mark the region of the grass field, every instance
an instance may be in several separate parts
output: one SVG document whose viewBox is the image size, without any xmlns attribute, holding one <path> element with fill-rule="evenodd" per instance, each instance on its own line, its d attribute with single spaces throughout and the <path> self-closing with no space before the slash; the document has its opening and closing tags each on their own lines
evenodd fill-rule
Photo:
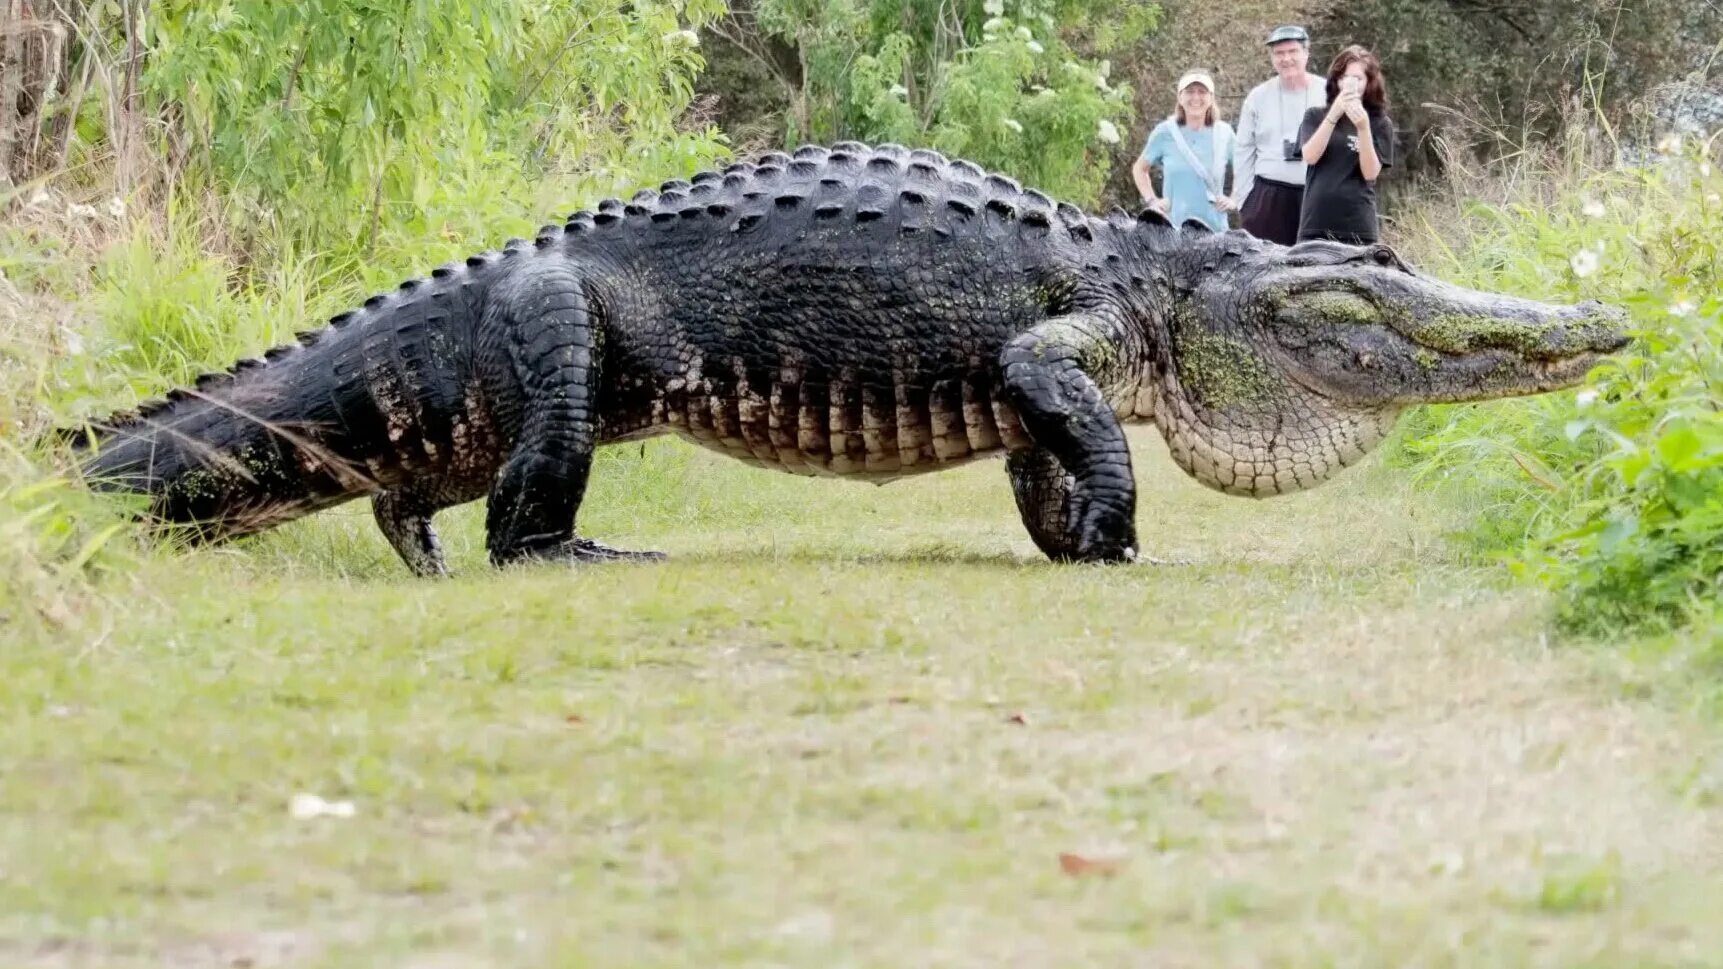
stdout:
<svg viewBox="0 0 1723 969">
<path fill-rule="evenodd" d="M 1188 565 L 1102 569 L 1045 564 L 1020 528 L 997 462 L 881 488 L 770 475 L 671 443 L 606 454 L 582 518 L 585 532 L 616 544 L 673 552 L 668 565 L 490 572 L 474 506 L 439 520 L 458 576 L 442 583 L 410 579 L 357 503 L 234 549 L 156 556 L 48 640 L 11 642 L 0 659 L 0 966 L 1723 966 L 1723 741 L 1704 673 L 1680 658 L 1716 649 L 1704 636 L 1607 650 L 1548 641 L 1545 602 L 1487 563 L 1470 563 L 1442 537 L 1467 510 L 1375 461 L 1312 493 L 1261 503 L 1209 493 L 1182 476 L 1152 432 L 1135 435 L 1144 550 Z M 351 813 L 297 818 L 289 807 L 302 792 L 352 805 Z"/>
</svg>

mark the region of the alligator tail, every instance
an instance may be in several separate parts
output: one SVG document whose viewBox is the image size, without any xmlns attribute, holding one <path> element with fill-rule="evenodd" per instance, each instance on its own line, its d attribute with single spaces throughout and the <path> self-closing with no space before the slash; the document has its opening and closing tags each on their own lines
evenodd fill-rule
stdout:
<svg viewBox="0 0 1723 969">
<path fill-rule="evenodd" d="M 298 343 L 269 349 L 261 359 L 243 359 L 228 370 L 200 375 L 192 386 L 171 391 L 165 397 L 84 425 L 58 428 L 49 436 L 70 448 L 79 474 L 95 490 L 148 496 L 147 518 L 163 525 L 185 526 L 188 537 L 211 541 L 251 533 L 376 488 L 363 463 L 353 462 L 338 424 L 327 424 L 320 401 L 336 401 L 348 387 L 318 387 L 307 377 L 329 359 L 322 345 L 353 319 L 337 316 L 332 327 L 300 334 Z"/>
<path fill-rule="evenodd" d="M 50 436 L 69 445 L 81 476 L 96 490 L 148 495 L 151 520 L 189 528 L 191 538 L 212 540 L 252 533 L 356 497 L 390 489 L 445 462 L 453 444 L 449 419 L 464 408 L 467 360 L 492 276 L 535 249 L 553 249 L 565 238 L 562 225 L 543 228 L 533 246 L 514 238 L 501 252 L 489 251 L 434 269 L 428 279 L 408 279 L 395 292 L 370 297 L 360 309 L 333 317 L 325 328 L 297 334 L 297 342 L 267 350 L 260 359 L 242 360 L 226 371 L 201 375 L 192 386 L 88 425 L 58 428 Z"/>
</svg>

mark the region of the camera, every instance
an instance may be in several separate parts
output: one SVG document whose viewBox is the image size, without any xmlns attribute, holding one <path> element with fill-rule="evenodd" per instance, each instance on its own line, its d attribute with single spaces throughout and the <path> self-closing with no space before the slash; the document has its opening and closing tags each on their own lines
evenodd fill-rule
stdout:
<svg viewBox="0 0 1723 969">
<path fill-rule="evenodd" d="M 1283 161 L 1294 162 L 1303 160 L 1302 152 L 1296 140 L 1292 139 L 1283 139 Z"/>
</svg>

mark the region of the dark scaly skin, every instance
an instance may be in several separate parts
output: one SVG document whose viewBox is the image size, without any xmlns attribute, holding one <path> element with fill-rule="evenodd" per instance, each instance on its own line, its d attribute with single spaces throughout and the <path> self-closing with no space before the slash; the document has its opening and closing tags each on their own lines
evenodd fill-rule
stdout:
<svg viewBox="0 0 1723 969">
<path fill-rule="evenodd" d="M 1370 450 L 1406 404 L 1538 393 L 1576 383 L 1600 355 L 1623 345 L 1614 317 L 1596 306 L 1560 307 L 1466 290 L 1411 273 L 1387 248 L 1311 243 L 1288 249 L 1243 235 L 1175 229 L 1154 214 L 1096 217 L 934 152 L 848 144 L 771 154 L 579 213 L 537 237 L 442 268 L 277 350 L 82 434 L 81 469 L 96 486 L 150 495 L 151 517 L 213 540 L 247 534 L 367 494 L 382 532 L 417 574 L 447 571 L 430 519 L 441 508 L 488 497 L 487 546 L 492 563 L 656 557 L 611 549 L 576 534 L 575 523 L 596 446 L 670 431 L 749 463 L 800 473 L 885 481 L 1003 452 L 1023 521 L 1036 545 L 1053 560 L 1115 562 L 1136 557 L 1134 474 L 1121 422 L 1154 420 L 1179 463 L 1201 482 L 1235 494 L 1266 496 L 1313 486 Z"/>
</svg>

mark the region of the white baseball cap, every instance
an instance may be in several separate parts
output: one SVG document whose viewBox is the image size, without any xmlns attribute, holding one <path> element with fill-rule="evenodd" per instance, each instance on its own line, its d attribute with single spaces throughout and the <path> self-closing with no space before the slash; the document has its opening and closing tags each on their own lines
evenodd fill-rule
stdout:
<svg viewBox="0 0 1723 969">
<path fill-rule="evenodd" d="M 1211 94 L 1215 93 L 1215 85 L 1213 79 L 1208 73 L 1201 71 L 1190 71 L 1181 77 L 1175 87 L 1175 92 L 1181 92 L 1192 83 L 1198 83 L 1204 86 Z"/>
</svg>

